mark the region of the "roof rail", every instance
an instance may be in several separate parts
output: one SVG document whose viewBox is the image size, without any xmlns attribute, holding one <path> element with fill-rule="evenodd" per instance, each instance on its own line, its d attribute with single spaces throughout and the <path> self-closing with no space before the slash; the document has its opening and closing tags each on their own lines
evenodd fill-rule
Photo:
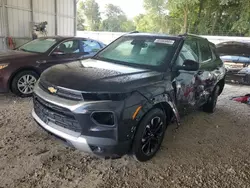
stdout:
<svg viewBox="0 0 250 188">
<path fill-rule="evenodd" d="M 129 32 L 128 34 L 139 33 L 139 31 L 131 31 L 133 32 Z"/>
<path fill-rule="evenodd" d="M 199 35 L 195 34 L 187 33 L 183 33 L 185 34 L 181 34 L 177 36 L 188 36 L 201 38 L 207 39 Z"/>
<path fill-rule="evenodd" d="M 177 36 L 185 36 L 189 34 L 187 33 L 182 33 L 184 34 L 180 34 Z"/>
<path fill-rule="evenodd" d="M 179 34 L 179 36 L 200 36 L 195 34 L 189 33 L 185 33 L 183 34 Z"/>
</svg>

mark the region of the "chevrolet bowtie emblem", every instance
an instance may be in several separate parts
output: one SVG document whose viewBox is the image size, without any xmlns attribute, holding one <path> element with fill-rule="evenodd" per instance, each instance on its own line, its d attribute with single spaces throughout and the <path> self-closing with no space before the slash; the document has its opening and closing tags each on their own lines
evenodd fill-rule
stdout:
<svg viewBox="0 0 250 188">
<path fill-rule="evenodd" d="M 58 90 L 53 87 L 48 87 L 48 89 L 50 92 L 51 93 L 56 93 L 57 91 Z"/>
</svg>

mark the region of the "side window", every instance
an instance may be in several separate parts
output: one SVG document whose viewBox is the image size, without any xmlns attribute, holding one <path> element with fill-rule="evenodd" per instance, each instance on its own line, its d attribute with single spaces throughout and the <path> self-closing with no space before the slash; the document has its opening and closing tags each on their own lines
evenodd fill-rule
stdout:
<svg viewBox="0 0 250 188">
<path fill-rule="evenodd" d="M 186 40 L 184 43 L 184 44 L 177 59 L 176 64 L 177 65 L 182 66 L 185 60 L 191 60 L 199 62 L 198 47 L 197 42 L 193 40 Z"/>
<path fill-rule="evenodd" d="M 98 42 L 90 40 L 83 40 L 82 43 L 83 46 L 82 46 L 85 53 L 94 53 L 98 52 L 101 48 L 100 44 Z"/>
<path fill-rule="evenodd" d="M 55 50 L 54 53 L 57 54 L 69 54 L 78 53 L 80 52 L 79 45 L 79 41 L 77 40 L 71 40 L 64 42 L 58 45 Z"/>
<path fill-rule="evenodd" d="M 216 48 L 213 44 L 209 43 L 210 48 L 212 53 L 212 57 L 214 61 L 217 57 L 216 54 Z"/>
<path fill-rule="evenodd" d="M 212 59 L 212 52 L 209 46 L 208 42 L 202 42 L 204 41 L 200 42 L 200 46 L 201 58 L 201 63 L 205 63 L 211 61 Z"/>
</svg>

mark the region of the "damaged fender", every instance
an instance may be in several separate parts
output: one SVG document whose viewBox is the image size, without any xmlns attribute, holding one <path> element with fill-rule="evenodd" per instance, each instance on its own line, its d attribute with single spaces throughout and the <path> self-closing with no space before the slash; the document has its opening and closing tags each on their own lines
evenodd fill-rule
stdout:
<svg viewBox="0 0 250 188">
<path fill-rule="evenodd" d="M 180 125 L 180 116 L 177 108 L 174 101 L 170 96 L 169 94 L 162 94 L 157 96 L 145 101 L 145 102 L 141 107 L 141 108 L 136 116 L 135 120 L 139 122 L 146 113 L 152 109 L 157 106 L 161 106 L 161 108 L 171 110 L 166 113 L 171 114 L 173 114 L 172 119 L 168 119 L 170 120 L 168 121 L 175 120 L 178 126 Z"/>
</svg>

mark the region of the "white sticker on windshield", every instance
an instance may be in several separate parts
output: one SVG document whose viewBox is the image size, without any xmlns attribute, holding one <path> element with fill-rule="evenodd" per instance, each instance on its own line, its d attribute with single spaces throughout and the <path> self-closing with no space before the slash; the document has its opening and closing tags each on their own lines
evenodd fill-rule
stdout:
<svg viewBox="0 0 250 188">
<path fill-rule="evenodd" d="M 174 40 L 164 39 L 157 39 L 153 42 L 158 43 L 165 44 L 172 45 L 176 42 Z"/>
</svg>

